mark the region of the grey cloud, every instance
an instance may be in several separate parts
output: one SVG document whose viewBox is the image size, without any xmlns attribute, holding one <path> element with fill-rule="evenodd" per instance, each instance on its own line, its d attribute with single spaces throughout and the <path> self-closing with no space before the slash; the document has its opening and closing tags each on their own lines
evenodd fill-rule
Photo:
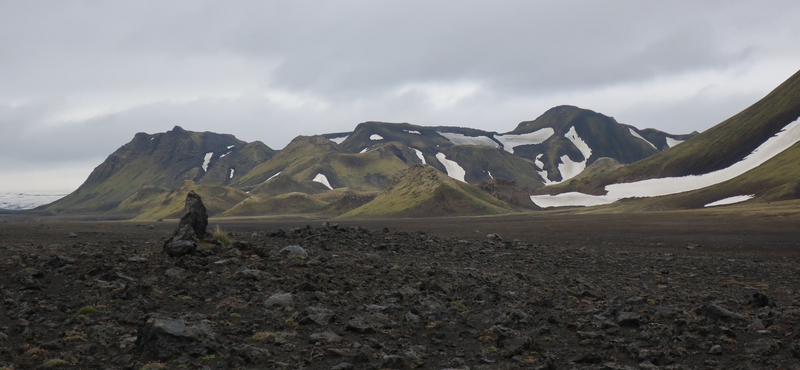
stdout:
<svg viewBox="0 0 800 370">
<path fill-rule="evenodd" d="M 633 86 L 708 72 L 733 75 L 777 63 L 800 63 L 800 52 L 793 47 L 800 30 L 800 3 L 790 0 L 762 3 L 743 0 L 646 2 L 638 1 L 366 1 L 219 1 L 201 0 L 114 2 L 92 1 L 0 1 L 0 158 L 8 168 L 13 163 L 41 163 L 102 158 L 140 132 L 163 132 L 178 124 L 189 130 L 229 132 L 246 141 L 261 140 L 277 150 L 297 135 L 349 130 L 364 120 L 404 121 L 426 125 L 462 125 L 508 132 L 520 121 L 533 119 L 554 104 L 575 104 L 610 115 L 632 125 L 679 133 L 708 128 L 769 92 L 764 89 L 737 95 L 700 91 L 661 101 L 658 96 L 634 105 L 587 98 L 577 102 L 553 98 L 590 96 L 608 86 Z M 424 91 L 397 92 L 402 87 L 431 84 L 447 86 L 466 82 L 478 85 L 477 91 L 445 107 L 433 103 Z M 300 103 L 286 104 L 263 97 L 270 94 L 296 96 Z M 798 67 L 777 67 L 775 81 L 789 77 Z M 319 103 L 302 104 L 305 98 Z"/>
</svg>

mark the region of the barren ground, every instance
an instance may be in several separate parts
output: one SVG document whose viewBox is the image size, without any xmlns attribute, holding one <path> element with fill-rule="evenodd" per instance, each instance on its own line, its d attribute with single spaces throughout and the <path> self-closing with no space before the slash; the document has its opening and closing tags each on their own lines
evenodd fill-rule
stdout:
<svg viewBox="0 0 800 370">
<path fill-rule="evenodd" d="M 322 229 L 322 220 L 280 219 L 211 220 L 209 224 L 227 231 L 234 243 L 201 256 L 168 257 L 159 250 L 175 226 L 174 222 L 93 222 L 37 221 L 0 223 L 0 368 L 46 368 L 47 364 L 62 368 L 137 369 L 156 359 L 167 369 L 285 368 L 330 369 L 416 368 L 433 369 L 571 369 L 659 368 L 664 369 L 798 368 L 800 361 L 800 227 L 797 217 L 759 217 L 689 212 L 624 215 L 568 215 L 544 212 L 533 215 L 480 218 L 345 221 Z M 147 319 L 175 319 L 199 336 L 179 339 L 148 334 Z M 301 245 L 309 256 L 289 256 L 279 253 L 287 245 Z M 96 314 L 75 315 L 82 306 L 93 306 Z M 491 232 L 503 239 L 486 238 Z"/>
</svg>

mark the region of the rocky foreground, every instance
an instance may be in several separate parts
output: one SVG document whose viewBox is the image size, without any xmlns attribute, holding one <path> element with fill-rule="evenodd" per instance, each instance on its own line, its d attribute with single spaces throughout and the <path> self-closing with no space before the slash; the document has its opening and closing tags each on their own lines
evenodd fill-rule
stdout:
<svg viewBox="0 0 800 370">
<path fill-rule="evenodd" d="M 694 254 L 693 245 L 683 253 L 667 253 L 591 245 L 563 247 L 508 240 L 491 234 L 483 240 L 446 238 L 424 234 L 326 225 L 322 227 L 229 233 L 232 242 L 226 247 L 207 246 L 192 255 L 171 257 L 162 251 L 163 235 L 145 243 L 121 239 L 111 243 L 90 242 L 77 235 L 58 244 L 16 244 L 6 239 L 0 253 L 0 369 L 68 368 L 85 369 L 372 369 L 389 368 L 456 369 L 793 369 L 800 365 L 800 268 L 780 258 L 746 259 Z"/>
</svg>

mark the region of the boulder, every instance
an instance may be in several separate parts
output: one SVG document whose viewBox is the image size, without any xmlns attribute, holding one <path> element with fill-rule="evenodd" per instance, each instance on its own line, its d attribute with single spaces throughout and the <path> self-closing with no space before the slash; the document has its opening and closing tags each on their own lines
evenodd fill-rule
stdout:
<svg viewBox="0 0 800 370">
<path fill-rule="evenodd" d="M 136 351 L 144 356 L 166 361 L 174 359 L 186 354 L 193 356 L 202 356 L 217 352 L 220 348 L 213 331 L 204 324 L 191 325 L 183 320 L 170 318 L 155 314 L 148 317 L 146 321 L 140 326 L 137 333 L 136 346 Z"/>
<path fill-rule="evenodd" d="M 191 191 L 187 194 L 185 203 L 184 214 L 181 218 L 178 226 L 173 235 L 172 240 L 195 240 L 205 238 L 207 233 L 208 217 L 207 211 L 200 196 L 193 191 Z"/>
</svg>

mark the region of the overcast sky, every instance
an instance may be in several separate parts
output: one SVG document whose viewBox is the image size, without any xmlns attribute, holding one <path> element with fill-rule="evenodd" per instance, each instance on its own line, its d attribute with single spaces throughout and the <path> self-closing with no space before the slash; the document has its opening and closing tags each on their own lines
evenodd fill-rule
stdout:
<svg viewBox="0 0 800 370">
<path fill-rule="evenodd" d="M 567 104 L 594 110 L 640 128 L 652 127 L 672 133 L 703 131 L 750 105 L 800 69 L 800 1 L 772 1 L 564 1 L 398 1 L 382 0 L 360 1 L 68 1 L 0 0 L 0 192 L 73 191 L 106 156 L 132 139 L 136 132 L 161 133 L 179 125 L 188 130 L 230 133 L 245 141 L 261 140 L 274 149 L 281 149 L 295 136 L 352 130 L 356 124 L 369 120 L 472 127 L 501 132 L 511 131 L 520 121 L 533 120 L 550 107 Z"/>
</svg>

